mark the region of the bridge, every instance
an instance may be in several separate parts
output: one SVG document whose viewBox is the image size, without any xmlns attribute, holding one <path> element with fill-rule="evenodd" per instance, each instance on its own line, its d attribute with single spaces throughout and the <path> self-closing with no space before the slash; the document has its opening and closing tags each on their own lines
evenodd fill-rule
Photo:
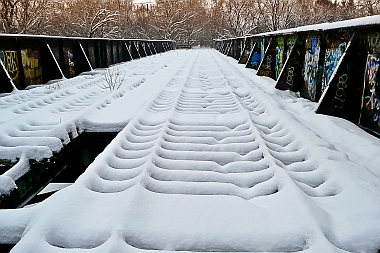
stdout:
<svg viewBox="0 0 380 253">
<path fill-rule="evenodd" d="M 44 85 L 30 85 L 24 90 L 13 81 L 4 63 L 4 74 L 13 89 L 0 97 L 0 157 L 2 173 L 0 180 L 1 205 L 0 214 L 0 250 L 15 252 L 173 252 L 177 251 L 198 252 L 377 252 L 380 248 L 380 172 L 378 168 L 380 145 L 375 129 L 369 130 L 358 123 L 317 113 L 323 103 L 306 97 L 298 90 L 277 89 L 284 71 L 276 78 L 263 71 L 272 47 L 278 56 L 280 36 L 284 36 L 285 32 L 217 41 L 217 49 L 172 50 L 171 42 L 161 42 L 162 52 L 152 50 L 143 57 L 111 64 L 106 68 L 93 66 L 89 57 L 82 62 L 88 69 L 69 78 L 52 79 Z M 357 35 L 350 34 L 344 53 L 330 78 L 339 77 Z M 269 40 L 256 70 L 249 67 L 255 63 L 256 39 L 264 42 Z M 367 23 L 353 29 L 355 34 L 365 29 L 369 36 L 376 24 Z M 291 55 L 298 55 L 293 46 L 281 69 L 291 69 Z M 304 30 L 295 32 L 298 42 L 306 48 Z M 55 193 L 41 202 L 38 196 Z M 365 56 L 379 57 L 375 50 Z M 303 64 L 299 64 L 300 70 L 293 69 L 302 76 Z M 231 54 L 240 48 L 240 57 Z M 328 89 L 335 86 L 332 80 Z M 307 33 L 316 32 L 310 28 Z"/>
</svg>

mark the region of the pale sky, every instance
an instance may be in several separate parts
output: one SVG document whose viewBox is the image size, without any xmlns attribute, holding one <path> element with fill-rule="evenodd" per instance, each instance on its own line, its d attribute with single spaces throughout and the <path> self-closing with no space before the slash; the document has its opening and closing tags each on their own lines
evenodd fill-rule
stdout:
<svg viewBox="0 0 380 253">
<path fill-rule="evenodd" d="M 134 3 L 141 3 L 139 4 L 146 3 L 152 3 L 155 1 L 153 0 L 133 0 Z"/>
</svg>

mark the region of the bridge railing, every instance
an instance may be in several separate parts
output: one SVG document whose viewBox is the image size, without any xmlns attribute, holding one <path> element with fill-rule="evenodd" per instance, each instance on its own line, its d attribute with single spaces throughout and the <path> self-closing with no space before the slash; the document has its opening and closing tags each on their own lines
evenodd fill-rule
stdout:
<svg viewBox="0 0 380 253">
<path fill-rule="evenodd" d="M 70 78 L 78 75 L 83 72 L 98 68 L 106 68 L 111 65 L 132 60 L 167 51 L 173 49 L 173 41 L 159 40 L 121 39 L 81 38 L 58 37 L 50 36 L 16 35 L 0 34 L 0 93 L 6 93 L 11 92 L 16 89 L 20 90 L 25 88 L 30 85 L 43 84 L 55 79 Z"/>
<path fill-rule="evenodd" d="M 380 136 L 380 15 L 350 20 L 295 28 L 243 37 L 220 40 L 216 40 L 216 48 L 222 53 L 234 58 L 247 67 L 257 70 L 256 75 L 267 76 L 275 80 L 277 89 L 299 92 L 300 96 L 318 103 L 316 112 L 323 114 L 344 118 L 358 125 L 376 135 Z"/>
</svg>

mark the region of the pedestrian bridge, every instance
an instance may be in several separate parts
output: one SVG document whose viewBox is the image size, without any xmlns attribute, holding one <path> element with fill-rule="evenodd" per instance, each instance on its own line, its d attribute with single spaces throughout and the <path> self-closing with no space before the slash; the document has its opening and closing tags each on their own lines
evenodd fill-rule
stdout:
<svg viewBox="0 0 380 253">
<path fill-rule="evenodd" d="M 27 158 L 48 155 L 47 150 L 57 150 L 63 145 L 82 132 L 91 131 L 121 131 L 78 179 L 75 183 L 36 205 L 19 209 L 0 211 L 0 239 L 3 244 L 17 244 L 11 252 L 27 252 L 31 249 L 40 252 L 60 252 L 64 249 L 69 252 L 139 252 L 146 251 L 247 252 L 375 252 L 380 244 L 379 238 L 372 236 L 380 233 L 379 201 L 380 185 L 377 156 L 380 142 L 356 126 L 341 119 L 331 118 L 314 113 L 315 104 L 289 92 L 274 90 L 274 82 L 255 75 L 249 70 L 214 50 L 201 49 L 174 51 L 122 65 L 119 70 L 126 73 L 126 81 L 117 91 L 102 90 L 97 84 L 100 78 L 97 74 L 81 76 L 61 84 L 60 89 L 48 92 L 42 87 L 2 97 L 2 115 L 8 115 L 2 122 L 1 154 L 19 152 L 22 159 L 0 179 L 5 180 L 20 172 Z M 27 150 L 34 144 L 33 151 Z"/>
<path fill-rule="evenodd" d="M 0 98 L 0 161 L 3 172 L 0 178 L 1 203 L 10 203 L 0 209 L 0 249 L 15 252 L 229 252 L 376 252 L 380 249 L 380 174 L 379 165 L 380 140 L 347 120 L 315 113 L 319 103 L 303 98 L 298 92 L 276 89 L 276 80 L 258 75 L 257 70 L 248 68 L 214 49 L 191 49 L 187 50 L 170 50 L 114 65 L 106 69 L 92 69 L 72 78 L 55 81 L 45 85 L 3 94 Z M 78 179 L 54 186 L 62 189 L 43 201 L 30 204 L 30 198 L 23 193 L 19 180 L 33 178 L 30 173 L 36 171 L 47 173 L 53 178 L 66 169 L 75 174 L 73 167 L 82 167 L 76 156 L 89 157 L 90 149 L 82 149 L 83 145 L 96 146 L 100 141 L 105 143 L 94 160 L 86 163 Z M 51 181 L 41 178 L 29 192 L 42 188 Z M 7 200 L 16 193 L 20 196 L 17 203 Z M 87 139 L 79 139 L 87 133 Z"/>
</svg>

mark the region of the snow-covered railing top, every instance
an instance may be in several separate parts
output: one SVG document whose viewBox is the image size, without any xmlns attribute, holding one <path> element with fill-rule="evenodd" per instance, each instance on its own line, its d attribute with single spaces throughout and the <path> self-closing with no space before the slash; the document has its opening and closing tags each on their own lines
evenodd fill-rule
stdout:
<svg viewBox="0 0 380 253">
<path fill-rule="evenodd" d="M 306 32 L 325 31 L 339 29 L 362 28 L 378 27 L 380 24 L 380 15 L 373 15 L 375 16 L 370 16 L 353 19 L 341 21 L 324 23 L 303 26 L 292 28 L 274 31 L 255 34 L 250 34 L 243 36 L 230 38 L 220 39 L 215 39 L 216 43 L 217 42 L 240 39 L 244 39 L 252 37 L 274 36 L 281 35 L 288 35 L 302 32 Z"/>
<path fill-rule="evenodd" d="M 216 41 L 218 50 L 227 55 L 235 58 L 246 65 L 246 67 L 256 69 L 258 75 L 270 77 L 276 81 L 276 88 L 284 90 L 288 89 L 295 92 L 299 92 L 302 97 L 318 103 L 316 112 L 341 117 L 361 126 L 371 132 L 380 136 L 380 82 L 379 68 L 380 62 L 380 15 L 372 16 L 337 22 L 312 25 L 265 33 L 244 37 Z"/>
<path fill-rule="evenodd" d="M 302 32 L 317 31 L 325 31 L 338 29 L 361 28 L 375 26 L 380 26 L 380 15 L 375 16 L 371 16 L 353 19 L 335 22 L 310 25 L 293 28 L 275 31 L 257 34 L 252 36 L 269 36 L 283 34 L 290 34 Z"/>
</svg>

